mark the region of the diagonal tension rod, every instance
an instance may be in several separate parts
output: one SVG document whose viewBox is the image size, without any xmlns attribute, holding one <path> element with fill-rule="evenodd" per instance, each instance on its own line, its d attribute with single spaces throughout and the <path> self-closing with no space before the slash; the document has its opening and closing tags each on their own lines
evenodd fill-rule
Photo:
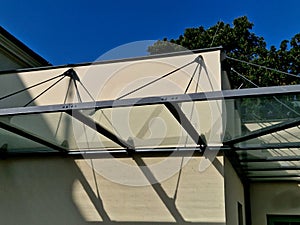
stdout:
<svg viewBox="0 0 300 225">
<path fill-rule="evenodd" d="M 59 74 L 61 75 L 56 76 L 41 82 L 28 87 L 15 92 L 9 94 L 4 96 L 0 97 L 0 101 L 7 98 L 15 95 L 30 89 L 38 86 L 53 80 L 58 78 L 64 76 L 64 74 Z"/>
<path fill-rule="evenodd" d="M 180 70 L 181 70 L 186 67 L 194 63 L 199 63 L 199 62 L 202 58 L 203 57 L 199 56 L 192 61 L 172 71 L 165 74 L 164 75 L 157 78 L 143 85 L 142 85 L 135 89 L 117 98 L 116 100 L 119 100 L 123 98 L 140 90 L 154 83 L 155 83 L 160 80 L 171 75 Z"/>
<path fill-rule="evenodd" d="M 74 82 L 74 83 L 76 87 L 76 80 L 79 80 L 79 78 L 75 71 L 72 69 L 70 69 L 66 71 L 62 74 L 55 77 L 56 78 L 61 77 L 61 78 L 46 89 L 43 91 L 38 95 L 34 98 L 24 105 L 24 107 L 28 106 L 31 103 L 37 99 L 45 93 L 52 88 L 66 77 L 70 77 Z M 49 78 L 48 81 L 50 80 Z M 52 78 L 51 80 L 53 80 Z M 43 83 L 45 83 L 44 81 Z"/>
</svg>

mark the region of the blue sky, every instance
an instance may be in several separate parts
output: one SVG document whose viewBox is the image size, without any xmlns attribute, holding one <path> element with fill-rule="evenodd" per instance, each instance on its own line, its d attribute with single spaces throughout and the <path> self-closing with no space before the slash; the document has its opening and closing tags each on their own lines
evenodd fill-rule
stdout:
<svg viewBox="0 0 300 225">
<path fill-rule="evenodd" d="M 171 1 L 167 0 L 161 1 L 157 0 L 147 1 L 111 1 L 89 0 L 82 1 L 76 0 L 46 0 L 42 1 L 32 0 L 25 1 L 9 0 L 1 1 L 0 16 L 0 25 L 54 65 L 85 62 L 93 61 L 106 52 L 121 45 L 136 41 L 151 40 L 157 40 L 165 37 L 175 38 L 184 32 L 184 28 L 201 26 L 210 27 L 220 20 L 231 24 L 234 18 L 245 15 L 254 23 L 254 32 L 258 35 L 264 37 L 268 45 L 278 46 L 281 40 L 288 39 L 300 32 L 300 0 L 292 0 L 219 0 Z"/>
</svg>

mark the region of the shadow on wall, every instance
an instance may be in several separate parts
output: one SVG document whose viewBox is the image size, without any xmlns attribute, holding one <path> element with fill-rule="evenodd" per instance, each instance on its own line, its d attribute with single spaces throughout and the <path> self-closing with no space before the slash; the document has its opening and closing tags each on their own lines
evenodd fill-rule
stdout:
<svg viewBox="0 0 300 225">
<path fill-rule="evenodd" d="M 0 216 L 2 223 L 7 225 L 14 224 L 89 224 L 195 224 L 214 224 L 218 225 L 225 224 L 225 214 L 223 190 L 223 177 L 212 165 L 205 173 L 191 173 L 199 163 L 199 159 L 192 159 L 189 164 L 182 171 L 179 185 L 176 185 L 178 174 L 165 182 L 145 187 L 131 187 L 111 182 L 93 172 L 84 160 L 74 160 L 70 158 L 58 158 L 7 159 L 0 162 Z M 155 178 L 149 169 L 142 171 L 149 181 Z M 133 160 L 139 165 L 146 165 L 145 161 L 139 157 Z M 176 187 L 178 191 L 175 202 L 173 196 Z"/>
<path fill-rule="evenodd" d="M 277 209 L 285 210 L 286 209 L 295 209 L 300 208 L 300 193 L 295 191 L 295 189 L 290 189 L 292 190 L 286 190 L 276 195 L 276 197 L 271 201 L 272 208 Z"/>
</svg>

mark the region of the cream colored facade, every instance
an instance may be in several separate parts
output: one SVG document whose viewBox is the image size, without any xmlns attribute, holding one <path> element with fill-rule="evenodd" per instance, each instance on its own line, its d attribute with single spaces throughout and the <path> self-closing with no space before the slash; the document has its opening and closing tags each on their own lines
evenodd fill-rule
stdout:
<svg viewBox="0 0 300 225">
<path fill-rule="evenodd" d="M 83 224 L 225 224 L 225 212 L 224 179 L 222 174 L 213 165 L 200 174 L 198 170 L 200 158 L 193 158 L 184 168 L 178 182 L 178 173 L 166 181 L 156 184 L 139 187 L 128 186 L 111 182 L 95 172 L 84 160 L 75 160 L 71 158 L 49 158 L 39 158 L 5 159 L 0 164 L 1 169 L 0 176 L 2 181 L 0 194 L 1 198 L 1 219 L 7 224 Z M 153 162 L 151 158 L 143 159 L 147 164 Z M 222 157 L 218 157 L 218 163 L 222 163 Z M 123 159 L 127 161 L 134 161 L 131 159 Z"/>
</svg>

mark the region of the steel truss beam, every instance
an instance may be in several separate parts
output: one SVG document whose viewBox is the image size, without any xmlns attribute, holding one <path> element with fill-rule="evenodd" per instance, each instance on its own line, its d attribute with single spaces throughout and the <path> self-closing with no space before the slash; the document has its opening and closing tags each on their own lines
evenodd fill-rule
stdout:
<svg viewBox="0 0 300 225">
<path fill-rule="evenodd" d="M 132 146 L 125 141 L 123 141 L 100 125 L 95 123 L 92 119 L 86 117 L 82 114 L 78 114 L 79 110 L 85 110 L 92 109 L 96 110 L 108 108 L 121 107 L 133 107 L 146 105 L 163 104 L 167 107 L 172 114 L 183 126 L 183 127 L 196 142 L 203 146 L 206 145 L 205 141 L 200 138 L 200 136 L 188 120 L 177 104 L 183 102 L 204 101 L 208 101 L 228 99 L 237 99 L 247 97 L 262 97 L 278 95 L 295 94 L 300 94 L 300 85 L 294 85 L 292 86 L 257 88 L 234 90 L 230 90 L 211 92 L 174 95 L 139 98 L 126 99 L 102 101 L 68 104 L 63 104 L 43 106 L 24 107 L 0 109 L 0 116 L 32 114 L 59 112 L 64 112 L 78 117 L 77 119 L 84 121 L 90 127 L 96 127 L 97 131 L 117 143 L 121 146 L 127 149 L 132 149 Z M 270 127 L 260 129 L 242 137 L 224 142 L 228 145 L 223 147 L 225 149 L 234 149 L 233 144 L 278 131 L 292 127 L 300 124 L 300 119 L 293 119 L 295 120 L 274 125 Z M 26 131 L 14 131 L 21 134 L 25 137 L 30 135 L 30 139 L 38 139 L 36 138 L 31 138 L 31 134 L 26 135 Z M 45 142 L 45 140 L 37 140 L 41 142 Z M 57 149 L 58 145 L 52 148 Z"/>
<path fill-rule="evenodd" d="M 205 149 L 207 145 L 200 135 L 196 130 L 192 124 L 191 125 L 190 121 L 182 111 L 178 104 L 174 103 L 166 103 L 164 104 L 169 111 L 174 117 L 178 122 L 185 130 L 194 141 L 194 142 L 201 147 L 199 148 L 203 150 Z"/>
<path fill-rule="evenodd" d="M 208 101 L 230 99 L 237 99 L 249 97 L 264 97 L 277 95 L 300 94 L 300 85 L 290 85 L 292 86 L 270 87 L 258 88 L 254 88 L 234 90 L 229 90 L 210 92 L 206 92 L 186 94 L 171 95 L 150 97 L 140 98 L 132 98 L 116 100 L 99 101 L 93 102 L 65 104 L 60 104 L 44 106 L 20 107 L 16 108 L 12 108 L 0 109 L 0 116 L 11 115 L 31 114 L 40 113 L 60 112 L 64 112 L 75 109 L 77 110 L 94 109 L 96 110 L 108 108 L 127 107 L 149 105 L 171 103 L 176 103 L 196 101 Z"/>
<path fill-rule="evenodd" d="M 135 149 L 134 154 L 140 157 L 170 157 L 168 156 L 177 157 L 190 157 L 192 156 L 199 157 L 203 156 L 204 151 L 199 151 L 199 148 L 187 148 L 189 149 L 183 148 L 173 148 L 151 149 Z M 110 150 L 72 150 L 65 153 L 67 155 L 74 158 L 92 158 L 90 159 L 99 158 L 104 159 L 113 157 L 116 158 L 128 158 L 128 152 L 123 148 L 118 149 Z M 61 156 L 61 152 L 56 151 L 50 152 L 25 152 L 7 152 L 7 155 L 11 157 L 29 157 L 33 156 L 34 157 L 45 156 L 49 157 L 54 156 L 54 157 Z M 223 155 L 220 151 L 218 155 Z"/>
</svg>

